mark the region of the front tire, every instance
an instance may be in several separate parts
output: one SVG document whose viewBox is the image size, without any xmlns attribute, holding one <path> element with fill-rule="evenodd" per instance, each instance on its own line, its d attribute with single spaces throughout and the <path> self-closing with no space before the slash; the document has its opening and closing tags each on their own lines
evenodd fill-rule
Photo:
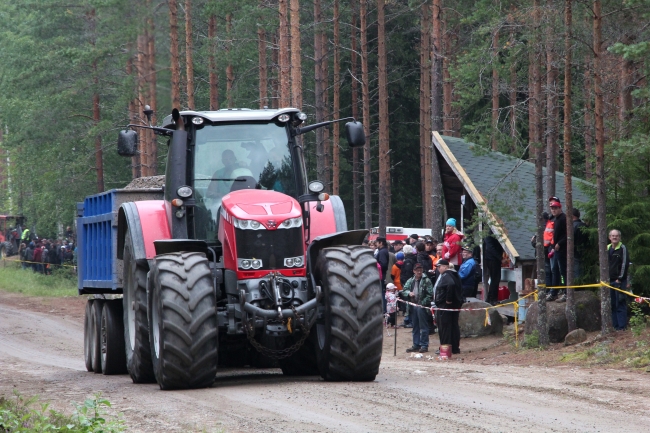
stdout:
<svg viewBox="0 0 650 433">
<path fill-rule="evenodd" d="M 383 316 L 381 288 L 376 262 L 370 249 L 362 246 L 339 246 L 324 249 L 320 252 L 316 266 L 317 274 L 323 293 L 324 317 L 316 323 L 318 365 L 322 377 L 329 381 L 373 381 L 378 373 L 382 353 L 383 331 Z"/>
<path fill-rule="evenodd" d="M 101 368 L 104 375 L 122 374 L 126 372 L 126 360 L 122 311 L 122 302 L 118 300 L 116 301 L 108 301 L 104 303 L 101 322 Z"/>
<path fill-rule="evenodd" d="M 124 334 L 127 369 L 134 383 L 154 383 L 155 379 L 151 357 L 147 313 L 147 295 L 146 284 L 148 271 L 146 267 L 137 263 L 133 255 L 133 247 L 130 230 L 127 229 L 125 241 L 123 260 L 123 310 Z"/>
<path fill-rule="evenodd" d="M 162 254 L 156 257 L 150 275 L 152 288 L 148 296 L 150 340 L 155 377 L 161 389 L 180 389 L 209 387 L 215 380 L 217 368 L 218 342 L 218 334 L 215 293 L 208 261 L 203 253 L 179 253 Z"/>
</svg>

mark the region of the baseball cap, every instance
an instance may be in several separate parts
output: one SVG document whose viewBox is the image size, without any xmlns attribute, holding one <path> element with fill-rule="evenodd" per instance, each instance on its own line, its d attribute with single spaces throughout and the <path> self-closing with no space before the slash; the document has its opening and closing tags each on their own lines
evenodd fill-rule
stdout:
<svg viewBox="0 0 650 433">
<path fill-rule="evenodd" d="M 445 259 L 441 259 L 436 263 L 436 267 L 443 265 L 449 266 L 449 261 Z"/>
<path fill-rule="evenodd" d="M 422 264 L 418 263 L 416 263 L 413 268 L 414 270 L 417 269 L 423 269 L 423 268 Z"/>
<path fill-rule="evenodd" d="M 419 236 L 416 234 L 412 234 L 411 233 L 410 238 L 417 239 L 415 240 L 419 239 Z"/>
<path fill-rule="evenodd" d="M 471 247 L 467 246 L 462 246 L 462 250 L 465 251 L 471 252 L 473 251 Z"/>
<path fill-rule="evenodd" d="M 404 253 L 400 251 L 401 252 L 396 253 L 396 259 L 399 260 L 403 260 L 404 258 Z"/>
<path fill-rule="evenodd" d="M 560 202 L 560 199 L 559 198 L 555 196 L 552 196 L 548 198 L 548 201 L 551 202 Z"/>
<path fill-rule="evenodd" d="M 390 283 L 386 285 L 386 289 L 389 290 L 395 290 L 396 288 L 395 284 L 391 283 Z"/>
<path fill-rule="evenodd" d="M 550 207 L 557 207 L 561 208 L 562 207 L 560 202 L 558 201 L 554 201 L 550 202 Z"/>
<path fill-rule="evenodd" d="M 426 239 L 425 242 L 425 244 L 433 244 L 433 240 L 431 239 Z"/>
<path fill-rule="evenodd" d="M 403 245 L 403 241 L 401 240 L 395 240 L 393 243 L 393 245 Z"/>
</svg>

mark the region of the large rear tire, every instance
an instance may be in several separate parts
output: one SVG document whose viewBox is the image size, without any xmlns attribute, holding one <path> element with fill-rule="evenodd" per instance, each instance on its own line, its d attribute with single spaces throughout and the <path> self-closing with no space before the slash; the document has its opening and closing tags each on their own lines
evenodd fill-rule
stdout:
<svg viewBox="0 0 650 433">
<path fill-rule="evenodd" d="M 123 309 L 121 300 L 106 301 L 103 307 L 101 323 L 101 367 L 103 375 L 123 374 L 127 372 L 124 336 L 123 315 L 122 313 Z"/>
<path fill-rule="evenodd" d="M 203 253 L 184 253 L 159 254 L 155 259 L 150 275 L 150 279 L 153 286 L 149 293 L 149 323 L 152 359 L 156 379 L 161 389 L 180 389 L 209 387 L 215 380 L 217 368 L 218 344 L 218 332 L 216 308 L 216 298 L 208 261 Z"/>
<path fill-rule="evenodd" d="M 95 299 L 91 307 L 91 321 L 92 331 L 91 354 L 91 360 L 92 370 L 96 373 L 102 373 L 101 364 L 101 318 L 103 305 L 105 301 L 101 299 Z"/>
<path fill-rule="evenodd" d="M 151 357 L 147 313 L 147 294 L 146 285 L 148 268 L 137 263 L 134 257 L 130 229 L 127 229 L 125 241 L 123 260 L 123 308 L 124 334 L 127 369 L 134 383 L 154 383 L 155 379 Z"/>
<path fill-rule="evenodd" d="M 316 323 L 317 345 L 316 349 L 320 374 L 326 381 L 373 381 L 378 373 L 382 353 L 383 331 L 382 325 L 383 319 L 381 288 L 376 262 L 370 249 L 362 246 L 341 246 L 323 249 L 320 253 L 316 264 L 317 278 L 323 291 L 324 317 Z"/>
<path fill-rule="evenodd" d="M 92 361 L 93 331 L 92 322 L 92 305 L 95 299 L 88 299 L 85 309 L 84 324 L 84 361 L 88 372 L 93 372 Z"/>
</svg>

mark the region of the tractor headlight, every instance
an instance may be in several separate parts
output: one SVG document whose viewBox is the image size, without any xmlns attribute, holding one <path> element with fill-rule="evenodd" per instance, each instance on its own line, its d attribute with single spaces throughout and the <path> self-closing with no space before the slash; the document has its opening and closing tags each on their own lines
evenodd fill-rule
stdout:
<svg viewBox="0 0 650 433">
<path fill-rule="evenodd" d="M 304 260 L 302 256 L 298 256 L 298 257 L 285 258 L 284 261 L 284 266 L 287 267 L 300 267 L 304 264 Z"/>
<path fill-rule="evenodd" d="M 233 225 L 237 228 L 247 230 L 264 230 L 265 228 L 264 226 L 257 221 L 251 220 L 238 219 L 233 217 Z"/>
<path fill-rule="evenodd" d="M 325 187 L 324 183 L 320 181 L 316 180 L 309 183 L 308 188 L 311 193 L 317 194 L 323 191 Z"/>
<path fill-rule="evenodd" d="M 278 228 L 282 228 L 284 229 L 300 227 L 302 226 L 302 217 L 299 217 L 295 218 L 291 218 L 287 219 L 280 224 Z"/>
<path fill-rule="evenodd" d="M 187 198 L 192 196 L 193 192 L 191 187 L 187 186 L 182 186 L 178 188 L 177 193 L 178 196 L 183 198 Z"/>
<path fill-rule="evenodd" d="M 262 267 L 262 261 L 258 259 L 254 259 L 251 264 L 252 268 L 254 269 L 258 269 Z"/>
<path fill-rule="evenodd" d="M 250 269 L 251 267 L 251 260 L 247 259 L 239 259 L 239 267 L 243 269 Z"/>
</svg>

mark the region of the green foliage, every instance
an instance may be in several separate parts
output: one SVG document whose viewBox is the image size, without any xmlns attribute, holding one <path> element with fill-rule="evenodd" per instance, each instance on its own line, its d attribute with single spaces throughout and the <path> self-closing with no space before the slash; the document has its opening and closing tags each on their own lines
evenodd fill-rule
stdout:
<svg viewBox="0 0 650 433">
<path fill-rule="evenodd" d="M 540 347 L 539 330 L 535 330 L 530 334 L 525 335 L 525 340 L 524 338 L 523 346 L 529 349 L 533 349 L 538 348 Z"/>
<path fill-rule="evenodd" d="M 16 293 L 21 293 L 30 296 L 55 297 L 78 296 L 76 285 L 76 276 L 71 268 L 64 268 L 57 270 L 51 275 L 46 275 L 34 272 L 30 269 L 22 269 L 19 262 L 8 260 L 0 261 L 0 290 Z"/>
<path fill-rule="evenodd" d="M 633 301 L 630 305 L 631 315 L 629 319 L 629 325 L 632 332 L 635 337 L 639 337 L 647 328 L 646 322 L 649 316 L 645 315 L 640 305 Z"/>
<path fill-rule="evenodd" d="M 92 398 L 87 399 L 83 404 L 75 404 L 76 408 L 73 415 L 69 416 L 54 410 L 49 410 L 49 404 L 45 403 L 38 404 L 38 397 L 25 398 L 15 391 L 13 398 L 7 398 L 0 396 L 0 431 L 8 433 L 42 433 L 49 432 L 72 433 L 117 433 L 127 431 L 122 419 L 105 419 L 105 409 L 112 405 L 98 393 Z"/>
</svg>

